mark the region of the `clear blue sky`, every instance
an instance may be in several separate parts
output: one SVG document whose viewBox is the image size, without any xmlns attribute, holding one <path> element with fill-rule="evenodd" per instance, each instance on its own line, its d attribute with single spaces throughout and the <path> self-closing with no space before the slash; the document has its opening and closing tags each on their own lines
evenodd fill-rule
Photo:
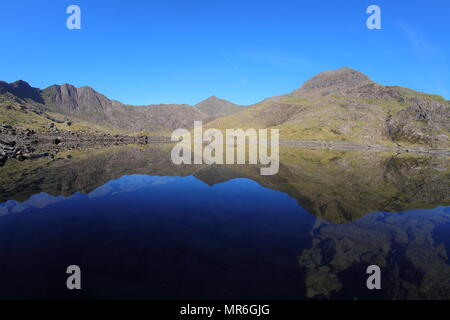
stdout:
<svg viewBox="0 0 450 320">
<path fill-rule="evenodd" d="M 110 0 L 29 0 L 3 1 L 0 7 L 0 79 L 9 82 L 22 79 L 37 87 L 44 88 L 53 84 L 71 83 L 77 86 L 88 85 L 111 98 L 132 104 L 169 103 L 185 103 L 194 104 L 212 94 L 242 104 L 251 104 L 270 96 L 287 93 L 297 88 L 307 79 L 322 71 L 348 66 L 366 73 L 375 81 L 388 85 L 400 85 L 418 90 L 442 95 L 450 100 L 450 73 L 449 69 L 450 39 L 450 0 L 368 0 L 325 1 L 281 0 L 145 0 L 114 1 Z M 382 12 L 382 30 L 367 30 L 366 25 L 366 8 L 371 4 L 380 5 Z M 80 5 L 82 13 L 82 30 L 68 30 L 66 26 L 66 8 L 72 4 Z"/>
</svg>

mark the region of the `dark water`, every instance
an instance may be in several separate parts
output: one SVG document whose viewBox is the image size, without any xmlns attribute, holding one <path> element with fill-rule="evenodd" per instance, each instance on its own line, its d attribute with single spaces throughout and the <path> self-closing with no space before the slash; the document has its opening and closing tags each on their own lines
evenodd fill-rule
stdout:
<svg viewBox="0 0 450 320">
<path fill-rule="evenodd" d="M 402 298 L 436 299 L 450 297 L 450 207 L 448 159 L 430 159 L 410 157 L 341 154 L 313 151 L 286 150 L 279 175 L 271 177 L 260 177 L 258 168 L 247 166 L 223 167 L 203 166 L 181 167 L 170 165 L 164 147 L 146 148 L 122 148 L 75 153 L 71 158 L 43 159 L 27 163 L 9 163 L 0 169 L 2 203 L 0 209 L 0 298 L 82 298 L 209 299 L 232 298 L 236 299 L 375 298 L 389 299 Z M 66 289 L 66 267 L 75 264 L 82 269 L 82 290 L 73 292 Z M 366 267 L 373 264 L 380 265 L 382 272 L 382 290 L 369 291 L 366 286 Z"/>
</svg>

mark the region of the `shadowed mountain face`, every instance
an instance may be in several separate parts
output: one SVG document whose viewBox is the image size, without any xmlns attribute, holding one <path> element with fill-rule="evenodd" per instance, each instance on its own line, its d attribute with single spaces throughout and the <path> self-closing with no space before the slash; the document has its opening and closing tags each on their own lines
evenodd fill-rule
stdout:
<svg viewBox="0 0 450 320">
<path fill-rule="evenodd" d="M 138 174 L 157 176 L 194 176 L 206 183 L 212 185 L 238 178 L 248 178 L 267 188 L 280 191 L 297 200 L 300 206 L 306 209 L 317 217 L 337 223 L 343 223 L 356 220 L 368 213 L 381 210 L 390 211 L 434 207 L 440 205 L 450 204 L 450 177 L 448 157 L 421 157 L 410 155 L 378 154 L 373 153 L 303 150 L 295 148 L 281 148 L 280 172 L 274 176 L 260 176 L 260 166 L 250 165 L 229 165 L 219 166 L 197 165 L 174 165 L 170 158 L 171 145 L 156 147 L 114 147 L 84 151 L 76 150 L 63 153 L 56 159 L 43 158 L 25 162 L 9 161 L 0 169 L 0 201 L 13 200 L 24 201 L 34 194 L 42 192 L 52 195 L 69 196 L 76 192 L 88 193 L 109 181 L 125 175 Z"/>
<path fill-rule="evenodd" d="M 40 89 L 31 87 L 27 82 L 20 80 L 9 84 L 0 80 L 0 94 L 9 93 L 13 95 L 29 101 L 33 101 L 39 103 L 43 103 L 43 100 L 40 94 Z"/>
<path fill-rule="evenodd" d="M 52 86 L 42 91 L 46 106 L 52 110 L 66 115 L 79 117 L 84 120 L 107 126 L 111 126 L 119 128 L 129 132 L 145 131 L 154 132 L 158 132 L 180 128 L 190 128 L 195 120 L 203 120 L 207 118 L 207 115 L 196 109 L 187 105 L 178 105 L 174 104 L 164 105 L 132 106 L 123 104 L 117 101 L 111 100 L 89 87 L 76 88 L 66 84 L 61 86 Z"/>
<path fill-rule="evenodd" d="M 195 105 L 199 110 L 208 115 L 212 118 L 216 118 L 236 113 L 243 110 L 245 108 L 226 100 L 220 99 L 214 96 L 213 96 L 206 99 Z"/>
</svg>

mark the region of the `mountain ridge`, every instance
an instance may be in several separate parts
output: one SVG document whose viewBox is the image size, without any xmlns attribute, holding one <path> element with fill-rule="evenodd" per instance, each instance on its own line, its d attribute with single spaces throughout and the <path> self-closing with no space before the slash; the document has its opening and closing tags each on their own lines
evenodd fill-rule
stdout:
<svg viewBox="0 0 450 320">
<path fill-rule="evenodd" d="M 156 132 L 172 130 L 181 127 L 190 127 L 195 120 L 208 119 L 207 115 L 191 106 L 180 104 L 133 106 L 110 99 L 88 86 L 76 87 L 70 84 L 53 85 L 43 89 L 34 88 L 24 81 L 20 81 L 22 91 L 15 90 L 14 85 L 2 81 L 0 85 L 1 94 L 9 93 L 19 100 L 14 101 L 24 108 L 26 104 L 30 109 L 37 108 L 43 112 L 56 113 L 71 118 L 94 123 L 101 126 L 114 127 L 130 133 L 135 132 Z M 33 96 L 28 92 L 34 92 Z"/>
<path fill-rule="evenodd" d="M 282 140 L 292 140 L 315 139 L 319 141 L 335 140 L 370 145 L 378 144 L 395 146 L 424 145 L 434 148 L 448 148 L 450 133 L 450 102 L 439 96 L 419 92 L 397 86 L 384 86 L 373 81 L 366 75 L 350 68 L 346 67 L 322 72 L 303 83 L 301 87 L 287 94 L 269 98 L 250 106 L 239 106 L 229 101 L 212 96 L 198 103 L 194 106 L 179 104 L 132 106 L 108 98 L 91 87 L 85 86 L 78 88 L 70 84 L 53 85 L 43 89 L 34 88 L 22 80 L 12 83 L 0 82 L 0 104 L 16 104 L 15 111 L 30 110 L 37 114 L 49 113 L 53 116 L 83 121 L 129 133 L 138 132 L 162 132 L 166 135 L 176 128 L 191 128 L 195 120 L 202 120 L 208 127 L 223 128 L 279 128 Z M 8 117 L 14 119 L 14 113 L 10 111 Z"/>
</svg>

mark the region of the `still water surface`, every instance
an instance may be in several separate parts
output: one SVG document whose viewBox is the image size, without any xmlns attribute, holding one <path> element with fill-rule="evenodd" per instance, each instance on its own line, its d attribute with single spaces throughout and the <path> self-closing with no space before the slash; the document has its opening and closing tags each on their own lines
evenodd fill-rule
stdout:
<svg viewBox="0 0 450 320">
<path fill-rule="evenodd" d="M 0 220 L 0 298 L 82 298 L 209 299 L 232 298 L 236 299 L 375 298 L 450 298 L 450 207 L 448 159 L 353 154 L 319 151 L 284 150 L 280 174 L 274 177 L 260 177 L 258 168 L 247 166 L 216 167 L 206 166 L 179 167 L 169 164 L 167 150 L 160 147 L 146 148 L 121 147 L 85 152 L 72 151 L 72 157 L 63 156 L 58 159 L 39 159 L 34 162 L 8 163 L 0 170 L 1 187 Z M 66 288 L 66 267 L 73 264 L 80 265 L 82 272 L 82 291 L 70 293 Z M 382 291 L 367 291 L 365 269 L 373 263 L 383 269 Z"/>
</svg>

